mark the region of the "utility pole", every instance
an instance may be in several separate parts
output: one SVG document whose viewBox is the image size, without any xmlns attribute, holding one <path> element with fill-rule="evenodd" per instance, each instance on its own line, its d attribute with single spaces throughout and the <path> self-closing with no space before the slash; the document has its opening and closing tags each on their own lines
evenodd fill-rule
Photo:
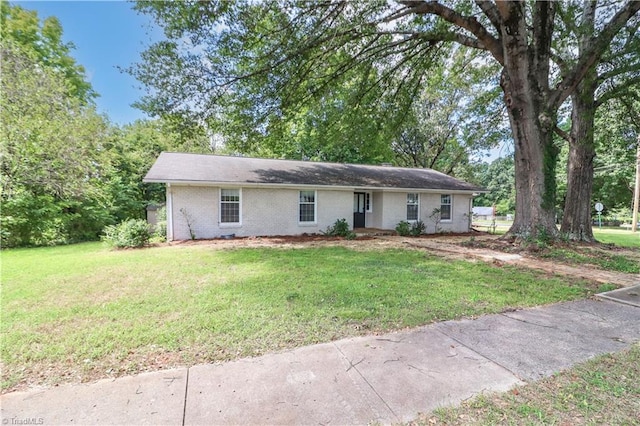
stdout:
<svg viewBox="0 0 640 426">
<path fill-rule="evenodd" d="M 638 232 L 638 212 L 640 205 L 640 135 L 639 133 L 637 144 L 636 171 L 635 187 L 634 194 L 634 199 L 632 221 L 632 232 Z"/>
</svg>

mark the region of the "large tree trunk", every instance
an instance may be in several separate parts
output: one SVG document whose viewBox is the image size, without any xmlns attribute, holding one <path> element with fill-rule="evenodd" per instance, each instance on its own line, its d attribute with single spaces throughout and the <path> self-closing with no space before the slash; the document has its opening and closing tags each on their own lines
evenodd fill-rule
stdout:
<svg viewBox="0 0 640 426">
<path fill-rule="evenodd" d="M 531 93 L 520 93 L 507 102 L 507 107 L 514 140 L 515 150 L 514 154 L 515 164 L 516 208 L 514 222 L 506 235 L 507 238 L 557 238 L 558 232 L 555 222 L 556 218 L 555 205 L 556 193 L 555 166 L 557 161 L 558 151 L 554 145 L 551 131 L 548 123 L 556 123 L 542 109 L 540 104 Z"/>
<path fill-rule="evenodd" d="M 569 154 L 567 166 L 567 191 L 561 229 L 561 233 L 571 240 L 578 241 L 595 241 L 592 230 L 591 203 L 593 184 L 593 161 L 595 157 L 594 124 L 595 111 L 596 107 L 594 99 L 596 86 L 595 73 L 591 72 L 579 86 L 572 97 L 572 125 L 569 140 Z"/>
<path fill-rule="evenodd" d="M 535 4 L 533 18 L 533 43 L 529 44 L 525 7 L 523 3 L 513 2 L 495 4 L 503 18 L 502 37 L 504 61 L 501 83 L 514 141 L 516 208 L 514 222 L 507 234 L 506 238 L 557 238 L 558 232 L 555 223 L 555 209 L 556 187 L 555 170 L 557 161 L 558 151 L 553 142 L 553 132 L 556 122 L 556 107 L 549 101 L 549 61 L 551 38 L 553 32 L 554 4 L 541 2 Z"/>
<path fill-rule="evenodd" d="M 595 93 L 598 86 L 596 69 L 593 68 L 586 73 L 582 82 L 577 85 L 575 90 L 571 97 L 572 104 L 571 127 L 569 138 L 569 153 L 567 165 L 567 191 L 561 228 L 561 233 L 573 241 L 594 241 L 591 222 L 591 202 L 593 183 L 593 161 L 595 156 L 594 123 L 596 106 L 595 99 Z M 595 2 L 585 2 L 583 15 L 580 24 L 582 31 L 578 46 L 580 55 L 588 50 L 592 41 L 590 34 L 593 34 L 596 8 Z"/>
</svg>

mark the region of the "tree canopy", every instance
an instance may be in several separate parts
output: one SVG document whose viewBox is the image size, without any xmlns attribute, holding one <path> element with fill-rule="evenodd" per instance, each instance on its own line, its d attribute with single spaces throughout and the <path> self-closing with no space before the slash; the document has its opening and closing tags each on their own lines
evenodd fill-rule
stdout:
<svg viewBox="0 0 640 426">
<path fill-rule="evenodd" d="M 640 96 L 636 96 L 635 99 L 617 99 L 608 104 L 606 108 L 600 108 L 595 119 L 595 135 L 597 155 L 594 161 L 594 199 L 603 203 L 608 212 L 625 211 L 632 209 L 633 188 L 635 175 L 635 168 L 638 137 L 640 133 Z"/>
<path fill-rule="evenodd" d="M 65 242 L 70 232 L 80 239 L 100 231 L 105 222 L 105 216 L 95 204 L 97 194 L 95 188 L 101 177 L 102 167 L 99 160 L 100 142 L 106 131 L 106 124 L 91 106 L 83 105 L 84 100 L 70 96 L 68 81 L 55 70 L 41 65 L 34 55 L 8 40 L 3 40 L 1 45 L 3 68 L 0 83 L 3 96 L 0 110 L 2 151 L 2 229 L 3 245 L 20 245 L 48 241 Z"/>
<path fill-rule="evenodd" d="M 572 16 L 579 20 L 583 10 L 578 2 L 499 2 L 479 1 L 472 3 L 408 0 L 404 1 L 348 2 L 343 1 L 303 2 L 290 1 L 262 2 L 163 3 L 149 1 L 137 3 L 138 10 L 151 14 L 164 29 L 168 39 L 151 47 L 133 73 L 151 89 L 142 104 L 148 111 L 159 114 L 195 117 L 222 134 L 232 127 L 222 126 L 219 117 L 232 117 L 240 126 L 258 134 L 268 134 L 271 126 L 284 122 L 310 102 L 322 102 L 332 90 L 348 81 L 358 81 L 357 86 L 377 88 L 380 102 L 402 117 L 411 109 L 433 64 L 448 60 L 442 54 L 444 44 L 454 43 L 482 51 L 498 66 L 504 105 L 509 116 L 515 148 L 516 217 L 510 235 L 525 236 L 538 232 L 555 235 L 556 168 L 559 151 L 553 139 L 559 108 L 601 60 L 610 43 L 640 9 L 640 2 L 615 2 L 599 8 L 589 34 L 591 43 L 561 70 L 552 63 L 556 47 L 566 44 L 568 33 L 558 24 L 558 17 Z M 352 98 L 352 105 L 358 105 L 365 97 Z M 251 134 L 244 134 L 244 142 L 251 143 Z"/>
<path fill-rule="evenodd" d="M 97 94 L 86 79 L 84 67 L 76 63 L 75 59 L 70 55 L 75 46 L 71 43 L 64 43 L 62 39 L 63 29 L 57 17 L 48 17 L 43 20 L 39 18 L 36 11 L 27 10 L 19 6 L 3 1 L 0 4 L 0 39 L 11 43 L 17 48 L 50 71 L 61 74 L 65 85 L 65 89 L 70 96 L 86 103 L 91 101 Z"/>
<path fill-rule="evenodd" d="M 2 2 L 2 38 L 0 42 L 2 69 L 0 76 L 0 148 L 2 162 L 0 168 L 1 193 L 0 234 L 2 247 L 60 244 L 98 238 L 105 226 L 125 219 L 143 217 L 147 203 L 164 201 L 164 194 L 159 188 L 142 183 L 142 178 L 160 150 L 188 149 L 194 151 L 206 149 L 208 139 L 189 134 L 189 145 L 166 123 L 140 122 L 118 129 L 97 113 L 93 101 L 95 95 L 82 70 L 71 55 L 72 45 L 62 43 L 62 29 L 56 18 L 39 19 L 36 13 Z"/>
<path fill-rule="evenodd" d="M 469 178 L 469 166 L 473 169 L 472 162 L 480 157 L 480 153 L 495 147 L 501 142 L 508 138 L 509 131 L 505 113 L 500 101 L 498 80 L 489 78 L 497 73 L 493 65 L 485 62 L 478 52 L 465 48 L 454 47 L 450 51 L 449 61 L 433 64 L 416 99 L 413 99 L 412 106 L 405 117 L 397 133 L 391 136 L 391 146 L 397 164 L 403 166 L 435 169 L 450 175 Z"/>
</svg>

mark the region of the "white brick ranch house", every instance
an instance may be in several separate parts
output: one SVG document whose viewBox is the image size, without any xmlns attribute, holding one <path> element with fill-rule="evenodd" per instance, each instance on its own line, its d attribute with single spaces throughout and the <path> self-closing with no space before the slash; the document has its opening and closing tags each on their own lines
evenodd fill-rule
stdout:
<svg viewBox="0 0 640 426">
<path fill-rule="evenodd" d="M 256 236 L 292 235 L 320 233 L 339 219 L 346 219 L 351 228 L 365 228 L 394 229 L 399 222 L 423 220 L 429 233 L 437 232 L 432 216 L 434 209 L 440 209 L 439 232 L 469 232 L 472 197 L 483 189 L 433 170 L 379 166 L 344 164 L 163 152 L 144 178 L 144 182 L 166 183 L 167 239 L 173 240 L 217 238 L 223 235 Z"/>
</svg>

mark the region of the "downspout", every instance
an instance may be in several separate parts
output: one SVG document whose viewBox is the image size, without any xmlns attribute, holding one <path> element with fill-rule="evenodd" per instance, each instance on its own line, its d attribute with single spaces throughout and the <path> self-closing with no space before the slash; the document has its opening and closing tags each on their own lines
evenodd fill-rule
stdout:
<svg viewBox="0 0 640 426">
<path fill-rule="evenodd" d="M 172 241 L 174 233 L 173 230 L 173 216 L 172 195 L 171 184 L 167 182 L 166 191 L 166 209 L 167 233 L 166 237 L 168 242 Z"/>
</svg>

